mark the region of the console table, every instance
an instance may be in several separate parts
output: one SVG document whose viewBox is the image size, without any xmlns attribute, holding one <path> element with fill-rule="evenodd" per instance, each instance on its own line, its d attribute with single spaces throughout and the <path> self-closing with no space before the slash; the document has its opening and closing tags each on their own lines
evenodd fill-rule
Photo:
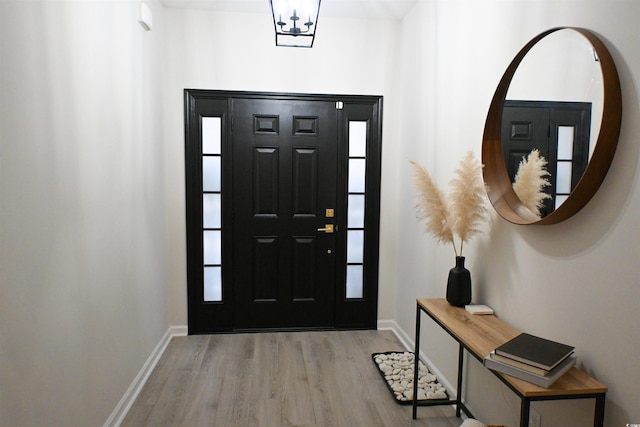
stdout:
<svg viewBox="0 0 640 427">
<path fill-rule="evenodd" d="M 469 416 L 473 416 L 463 402 L 462 395 L 463 362 L 465 350 L 480 362 L 495 348 L 518 335 L 519 331 L 492 315 L 475 315 L 468 313 L 465 309 L 452 306 L 444 299 L 417 299 L 415 341 L 413 396 L 417 396 L 421 313 L 425 313 L 459 343 L 456 399 L 449 400 L 419 401 L 414 397 L 412 405 L 413 419 L 417 419 L 417 406 L 456 405 L 456 416 L 460 417 L 462 410 Z M 490 371 L 521 399 L 520 412 L 520 427 L 528 427 L 531 401 L 577 399 L 595 398 L 594 427 L 603 427 L 607 387 L 577 368 L 573 367 L 549 388 L 543 388 L 511 376 L 493 371 Z"/>
</svg>

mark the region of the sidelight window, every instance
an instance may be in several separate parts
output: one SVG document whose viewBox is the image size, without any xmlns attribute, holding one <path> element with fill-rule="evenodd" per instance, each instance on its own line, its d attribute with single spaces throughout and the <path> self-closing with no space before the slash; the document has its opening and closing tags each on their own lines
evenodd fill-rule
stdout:
<svg viewBox="0 0 640 427">
<path fill-rule="evenodd" d="M 222 302 L 222 237 L 221 168 L 221 117 L 201 117 L 202 141 L 202 175 L 203 179 L 202 186 L 203 249 L 204 285 L 204 301 Z"/>
<path fill-rule="evenodd" d="M 347 245 L 346 294 L 346 299 L 360 299 L 364 297 L 364 263 L 365 191 L 366 162 L 367 130 L 368 123 L 364 121 L 349 121 L 349 137 L 348 168 Z"/>
<path fill-rule="evenodd" d="M 557 160 L 556 195 L 555 208 L 559 207 L 568 197 L 572 189 L 573 151 L 575 136 L 575 130 L 574 126 L 558 126 L 557 131 L 557 139 L 558 143 Z"/>
</svg>

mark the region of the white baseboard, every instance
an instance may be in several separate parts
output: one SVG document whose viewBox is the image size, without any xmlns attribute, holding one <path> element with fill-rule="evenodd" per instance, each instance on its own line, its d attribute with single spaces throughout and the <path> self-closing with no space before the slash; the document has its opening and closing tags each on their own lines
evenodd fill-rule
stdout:
<svg viewBox="0 0 640 427">
<path fill-rule="evenodd" d="M 171 337 L 182 336 L 187 336 L 188 334 L 188 326 L 186 325 L 175 325 L 170 327 L 171 333 Z"/>
<path fill-rule="evenodd" d="M 155 347 L 139 372 L 105 423 L 103 427 L 119 427 L 136 399 L 172 338 L 176 336 L 186 336 L 188 331 L 187 326 L 171 326 L 168 329 Z"/>
<path fill-rule="evenodd" d="M 391 330 L 401 342 L 407 351 L 414 352 L 414 342 L 412 338 L 402 330 L 395 320 L 379 320 L 378 323 L 378 330 Z"/>
</svg>

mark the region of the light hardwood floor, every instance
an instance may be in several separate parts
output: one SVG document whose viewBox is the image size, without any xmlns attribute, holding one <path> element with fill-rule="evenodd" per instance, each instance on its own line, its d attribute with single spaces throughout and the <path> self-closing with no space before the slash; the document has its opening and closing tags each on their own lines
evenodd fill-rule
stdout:
<svg viewBox="0 0 640 427">
<path fill-rule="evenodd" d="M 244 426 L 278 427 L 283 426 L 391 427 L 402 426 L 458 427 L 462 422 L 451 407 L 418 407 L 418 420 L 411 420 L 411 406 L 396 404 L 370 358 L 372 353 L 405 350 L 392 331 L 331 331 L 326 332 L 292 332 L 212 335 L 179 337 L 173 339 L 123 422 L 122 427 L 161 426 Z"/>
</svg>

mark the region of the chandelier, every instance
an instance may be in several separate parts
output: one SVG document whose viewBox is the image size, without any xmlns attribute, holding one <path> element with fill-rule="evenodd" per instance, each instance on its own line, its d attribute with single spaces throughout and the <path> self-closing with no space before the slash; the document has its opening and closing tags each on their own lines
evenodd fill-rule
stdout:
<svg viewBox="0 0 640 427">
<path fill-rule="evenodd" d="M 269 0 L 272 12 L 276 39 L 276 46 L 303 47 L 311 48 L 313 46 L 317 25 L 320 3 L 321 0 Z"/>
</svg>

